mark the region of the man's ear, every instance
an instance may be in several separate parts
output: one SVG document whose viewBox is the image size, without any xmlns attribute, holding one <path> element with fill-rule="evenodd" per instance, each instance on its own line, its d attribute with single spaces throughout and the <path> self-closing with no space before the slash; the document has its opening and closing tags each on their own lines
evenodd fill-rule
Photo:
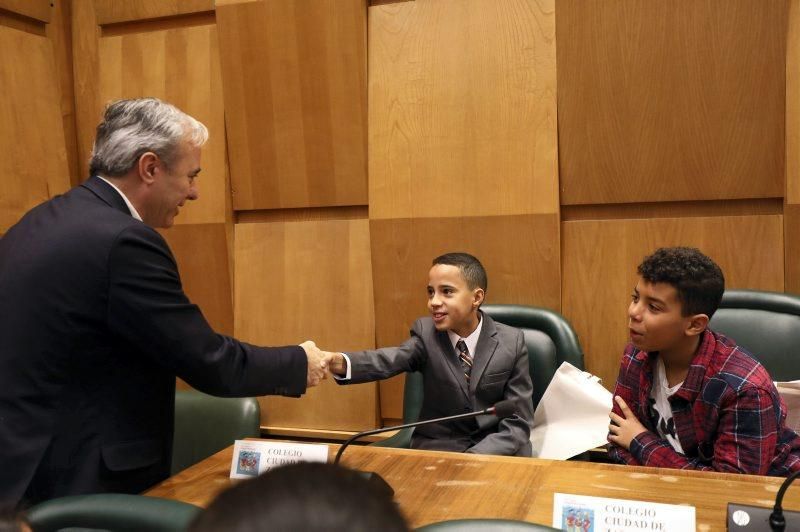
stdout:
<svg viewBox="0 0 800 532">
<path fill-rule="evenodd" d="M 149 185 L 153 183 L 155 176 L 155 174 L 158 170 L 158 164 L 159 160 L 157 155 L 152 152 L 146 152 L 141 155 L 138 161 L 138 173 L 141 180 Z"/>
<path fill-rule="evenodd" d="M 693 336 L 701 334 L 708 326 L 709 319 L 708 315 L 704 314 L 697 314 L 690 317 L 686 331 L 687 336 Z"/>
<path fill-rule="evenodd" d="M 473 293 L 473 304 L 475 308 L 480 307 L 484 300 L 485 294 L 484 290 L 481 288 L 476 288 Z"/>
</svg>

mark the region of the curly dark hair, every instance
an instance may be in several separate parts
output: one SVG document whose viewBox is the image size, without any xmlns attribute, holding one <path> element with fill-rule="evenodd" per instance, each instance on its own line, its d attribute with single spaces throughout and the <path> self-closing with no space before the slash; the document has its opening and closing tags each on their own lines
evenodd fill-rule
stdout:
<svg viewBox="0 0 800 532">
<path fill-rule="evenodd" d="M 668 248 L 660 248 L 643 260 L 637 270 L 642 279 L 650 283 L 668 283 L 676 288 L 678 298 L 682 305 L 682 315 L 706 314 L 710 319 L 719 306 L 725 287 L 724 277 L 721 269 L 716 263 L 697 249 L 688 247 L 672 247 Z"/>
</svg>

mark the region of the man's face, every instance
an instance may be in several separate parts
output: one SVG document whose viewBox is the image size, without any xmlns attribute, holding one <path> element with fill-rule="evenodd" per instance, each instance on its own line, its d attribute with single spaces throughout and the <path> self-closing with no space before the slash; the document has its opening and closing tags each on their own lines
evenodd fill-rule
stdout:
<svg viewBox="0 0 800 532">
<path fill-rule="evenodd" d="M 458 266 L 436 264 L 430 270 L 428 288 L 428 307 L 437 330 L 451 330 L 462 337 L 466 337 L 474 330 L 478 323 L 478 319 L 476 311 L 483 299 L 483 290 L 479 288 L 470 289 Z"/>
<path fill-rule="evenodd" d="M 628 310 L 630 339 L 634 346 L 641 350 L 649 352 L 656 351 L 669 351 L 681 342 L 686 336 L 686 331 L 691 321 L 692 316 L 682 316 L 682 307 L 675 287 L 666 283 L 651 283 L 639 278 L 632 295 L 632 299 Z"/>
<path fill-rule="evenodd" d="M 174 223 L 174 218 L 179 214 L 179 210 L 187 200 L 196 200 L 199 196 L 195 179 L 200 170 L 201 149 L 183 140 L 178 149 L 178 154 L 174 161 L 168 166 L 161 160 L 157 161 L 154 176 L 153 185 L 149 195 L 146 212 L 141 213 L 145 223 L 153 227 L 166 228 L 171 227 Z"/>
</svg>

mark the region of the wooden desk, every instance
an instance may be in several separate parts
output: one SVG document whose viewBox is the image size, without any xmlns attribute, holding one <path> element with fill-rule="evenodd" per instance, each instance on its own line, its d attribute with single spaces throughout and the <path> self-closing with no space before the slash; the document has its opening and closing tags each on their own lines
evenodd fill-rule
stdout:
<svg viewBox="0 0 800 532">
<path fill-rule="evenodd" d="M 395 490 L 395 497 L 412 527 L 446 519 L 488 517 L 516 519 L 551 524 L 553 493 L 558 492 L 696 506 L 697 531 L 725 530 L 727 502 L 771 506 L 783 479 L 757 476 L 699 472 L 578 462 L 568 462 L 523 458 L 488 456 L 373 447 L 353 446 L 344 453 L 342 463 L 353 468 L 380 473 Z M 204 506 L 232 482 L 228 477 L 232 455 L 232 446 L 148 490 L 147 495 L 176 499 Z M 788 491 L 784 500 L 784 509 L 800 510 L 800 486 Z M 339 445 L 330 445 L 329 454 L 331 461 Z"/>
</svg>

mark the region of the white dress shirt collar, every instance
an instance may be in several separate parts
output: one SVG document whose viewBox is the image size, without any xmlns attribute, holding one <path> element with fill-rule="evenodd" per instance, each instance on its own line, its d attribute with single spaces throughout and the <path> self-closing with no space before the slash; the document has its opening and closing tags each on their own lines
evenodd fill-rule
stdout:
<svg viewBox="0 0 800 532">
<path fill-rule="evenodd" d="M 465 342 L 470 356 L 474 357 L 478 341 L 482 328 L 483 321 L 482 318 L 482 313 L 479 312 L 479 322 L 475 330 L 470 335 L 463 339 Z M 450 330 L 448 330 L 448 336 L 454 349 L 458 341 L 462 338 L 457 334 Z"/>
<path fill-rule="evenodd" d="M 103 176 L 97 175 L 97 177 L 101 179 L 105 182 L 109 184 L 116 192 L 120 194 L 128 208 L 131 214 L 136 220 L 143 221 L 137 210 L 135 208 L 124 193 L 115 185 L 109 180 Z"/>
</svg>

